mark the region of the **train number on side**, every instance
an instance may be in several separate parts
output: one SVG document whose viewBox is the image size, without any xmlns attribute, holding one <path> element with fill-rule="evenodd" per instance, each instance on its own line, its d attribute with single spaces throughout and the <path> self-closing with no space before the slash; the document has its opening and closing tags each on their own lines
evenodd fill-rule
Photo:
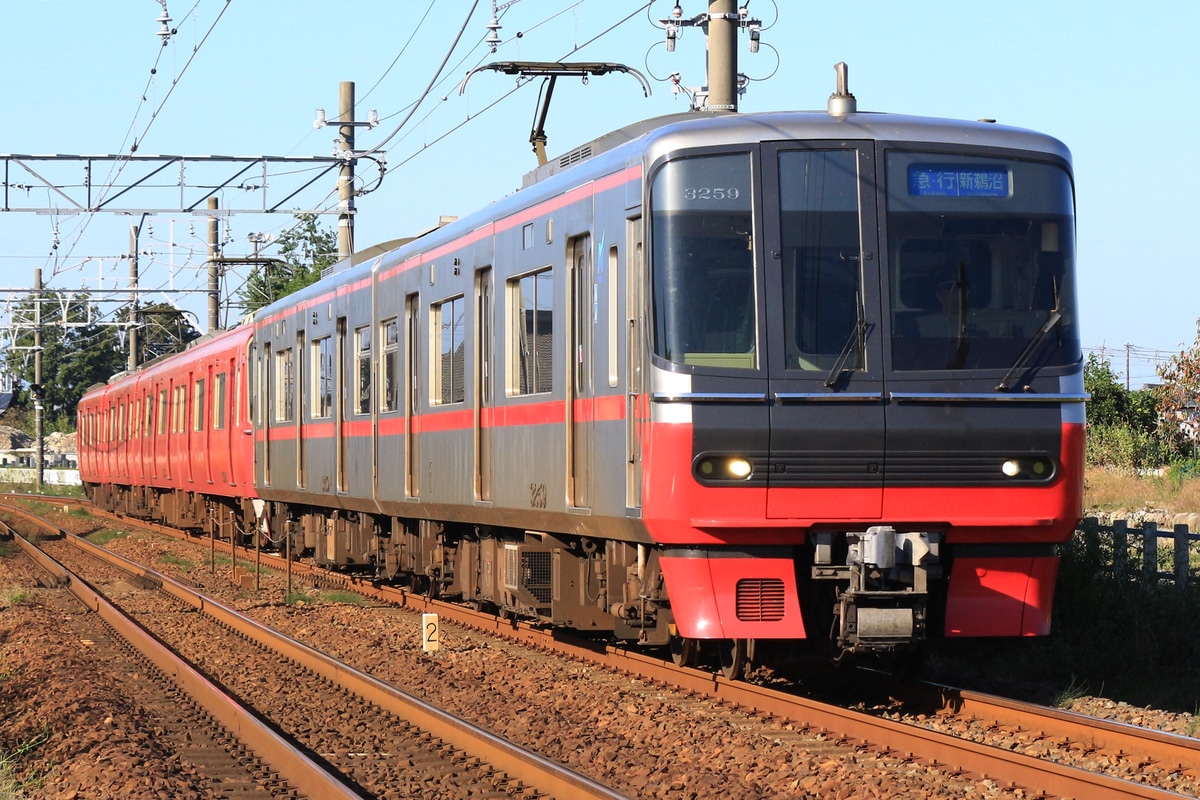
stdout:
<svg viewBox="0 0 1200 800">
<path fill-rule="evenodd" d="M 545 483 L 530 483 L 530 507 L 538 509 L 543 509 L 547 507 L 547 501 L 548 495 L 547 488 Z"/>
</svg>

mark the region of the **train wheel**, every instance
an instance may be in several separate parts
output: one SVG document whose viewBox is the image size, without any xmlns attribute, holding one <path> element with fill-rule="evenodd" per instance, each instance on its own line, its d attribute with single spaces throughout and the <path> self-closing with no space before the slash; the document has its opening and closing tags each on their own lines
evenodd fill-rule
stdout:
<svg viewBox="0 0 1200 800">
<path fill-rule="evenodd" d="M 738 680 L 743 678 L 748 663 L 747 652 L 747 639 L 726 639 L 717 642 L 717 646 L 721 670 L 726 677 L 732 680 Z"/>
<path fill-rule="evenodd" d="M 677 666 L 690 667 L 695 667 L 699 661 L 700 640 L 676 636 L 671 636 L 669 646 L 672 660 Z"/>
</svg>

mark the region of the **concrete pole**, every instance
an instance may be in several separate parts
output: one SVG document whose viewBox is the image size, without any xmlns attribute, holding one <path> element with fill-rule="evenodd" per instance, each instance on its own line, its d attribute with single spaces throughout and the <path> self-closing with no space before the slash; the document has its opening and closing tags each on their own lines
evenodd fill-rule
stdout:
<svg viewBox="0 0 1200 800">
<path fill-rule="evenodd" d="M 43 486 L 44 442 L 44 394 L 42 370 L 42 349 L 43 345 L 42 324 L 42 293 L 43 285 L 41 268 L 36 268 L 34 286 L 34 372 L 35 444 L 34 456 L 35 462 L 35 491 L 41 493 Z"/>
<path fill-rule="evenodd" d="M 137 293 L 139 278 L 138 252 L 140 229 L 140 225 L 131 225 L 129 241 L 130 253 L 130 277 L 131 299 L 128 334 L 128 346 L 129 346 L 127 367 L 130 371 L 136 369 L 139 363 L 139 345 L 138 328 L 139 318 Z"/>
<path fill-rule="evenodd" d="M 338 236 L 339 260 L 349 258 L 354 250 L 353 232 L 355 208 L 354 203 L 354 181 L 355 161 L 348 157 L 340 166 L 338 184 L 339 203 Z M 352 153 L 355 145 L 354 120 L 355 82 L 345 81 L 339 84 L 339 122 L 346 123 L 339 126 L 338 152 Z"/>
<path fill-rule="evenodd" d="M 738 101 L 737 88 L 737 37 L 738 29 L 736 0 L 710 0 L 709 15 L 707 75 L 709 93 L 707 105 L 708 110 L 737 110 Z"/>
<path fill-rule="evenodd" d="M 208 240 L 209 254 L 208 277 L 208 332 L 213 333 L 220 329 L 219 314 L 220 297 L 219 284 L 219 274 L 220 266 L 218 261 L 220 257 L 219 238 L 219 217 L 215 214 L 210 214 L 208 224 Z M 210 197 L 207 204 L 208 209 L 215 211 L 218 207 L 218 198 Z"/>
</svg>

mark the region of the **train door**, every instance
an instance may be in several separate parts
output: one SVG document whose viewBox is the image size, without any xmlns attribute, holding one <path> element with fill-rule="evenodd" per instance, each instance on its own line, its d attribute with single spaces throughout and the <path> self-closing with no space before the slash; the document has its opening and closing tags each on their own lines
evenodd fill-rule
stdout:
<svg viewBox="0 0 1200 800">
<path fill-rule="evenodd" d="M 474 497 L 480 501 L 492 501 L 492 470 L 490 410 L 493 404 L 492 385 L 491 379 L 494 355 L 492 322 L 493 318 L 492 285 L 492 271 L 489 266 L 477 270 L 475 283 L 476 305 L 476 369 L 474 409 L 475 461 Z"/>
<path fill-rule="evenodd" d="M 643 369 L 643 346 L 644 298 L 643 294 L 644 270 L 642 232 L 642 218 L 627 220 L 627 234 L 626 315 L 627 319 L 626 366 L 626 422 L 627 430 L 626 459 L 626 508 L 640 508 L 642 503 L 642 469 L 641 440 L 644 402 Z M 610 280 L 616 282 L 617 274 L 610 274 Z"/>
<path fill-rule="evenodd" d="M 405 416 L 407 423 L 406 496 L 416 498 L 420 493 L 420 440 L 418 423 L 420 404 L 419 357 L 418 359 L 420 337 L 419 322 L 419 295 L 413 294 L 406 297 L 405 355 L 407 363 L 407 377 L 405 391 Z"/>
<path fill-rule="evenodd" d="M 869 143 L 843 142 L 765 144 L 762 155 L 767 330 L 771 332 L 767 356 L 770 427 L 767 517 L 828 517 L 878 519 L 882 512 L 884 448 L 884 413 L 879 315 L 880 307 L 872 149 Z"/>
<path fill-rule="evenodd" d="M 593 331 L 598 302 L 595 292 L 590 244 L 592 238 L 586 234 L 569 240 L 571 329 L 567 405 L 568 437 L 568 489 L 570 506 L 587 509 L 591 504 L 591 475 L 593 423 L 593 390 L 592 377 Z"/>
<path fill-rule="evenodd" d="M 258 427 L 262 431 L 261 456 L 263 486 L 270 486 L 272 481 L 271 430 L 274 410 L 272 402 L 274 382 L 271 369 L 272 359 L 271 343 L 267 342 L 263 346 L 261 354 L 255 354 L 255 367 L 258 379 L 254 382 L 258 392 L 254 410 L 257 415 Z M 256 441 L 256 451 L 259 446 Z"/>
<path fill-rule="evenodd" d="M 289 400 L 289 414 L 294 414 L 295 425 L 294 438 L 295 443 L 294 454 L 296 474 L 296 486 L 299 490 L 305 487 L 306 475 L 305 464 L 306 448 L 304 422 L 307 411 L 303 401 L 305 396 L 305 382 L 308 378 L 305 365 L 311 360 L 305 358 L 305 334 L 299 330 L 296 335 L 296 341 L 294 353 L 294 363 L 291 382 L 285 387 Z"/>
<path fill-rule="evenodd" d="M 347 405 L 345 372 L 347 360 L 345 356 L 347 344 L 346 318 L 339 316 L 336 321 L 335 362 L 333 372 L 333 380 L 337 383 L 332 394 L 334 405 L 334 415 L 335 459 L 335 484 L 337 493 L 347 493 L 347 458 L 348 438 L 344 429 L 345 409 Z"/>
</svg>

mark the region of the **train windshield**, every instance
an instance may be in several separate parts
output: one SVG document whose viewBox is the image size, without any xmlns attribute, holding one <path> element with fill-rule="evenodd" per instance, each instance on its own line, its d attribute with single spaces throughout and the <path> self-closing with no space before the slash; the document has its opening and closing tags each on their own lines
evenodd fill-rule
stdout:
<svg viewBox="0 0 1200 800">
<path fill-rule="evenodd" d="M 1046 163 L 984 156 L 935 153 L 890 152 L 887 157 L 886 220 L 893 370 L 1009 370 L 1073 364 L 1081 357 L 1074 311 L 1074 230 L 1072 185 L 1065 169 Z"/>
<path fill-rule="evenodd" d="M 698 366 L 754 369 L 758 366 L 757 323 L 750 153 L 739 153 L 687 158 L 668 163 L 656 174 L 651 191 L 653 237 L 652 254 L 655 307 L 655 353 L 674 363 Z"/>
</svg>

